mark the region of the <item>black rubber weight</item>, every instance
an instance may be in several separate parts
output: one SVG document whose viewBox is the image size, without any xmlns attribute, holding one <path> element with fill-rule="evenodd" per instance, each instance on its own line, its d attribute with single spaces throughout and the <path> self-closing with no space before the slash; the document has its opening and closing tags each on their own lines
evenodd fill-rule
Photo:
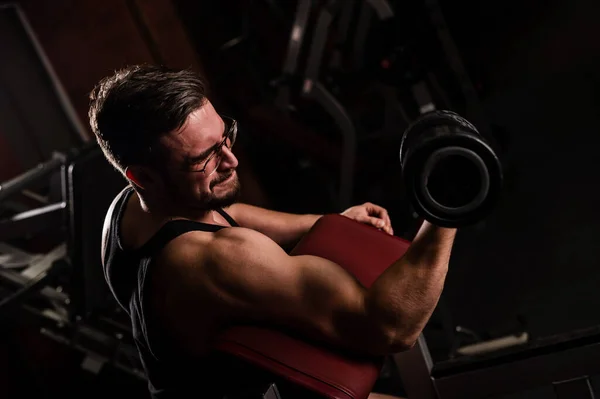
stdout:
<svg viewBox="0 0 600 399">
<path fill-rule="evenodd" d="M 400 150 L 400 156 L 403 178 L 407 194 L 417 213 L 434 224 L 447 227 L 459 227 L 474 223 L 483 218 L 492 210 L 500 194 L 502 183 L 502 169 L 497 155 L 473 125 L 455 113 L 448 111 L 436 111 L 424 115 L 415 122 L 405 131 Z M 432 206 L 424 197 L 422 183 L 420 177 L 427 161 L 432 154 L 438 150 L 451 147 L 465 149 L 472 152 L 483 161 L 485 168 L 480 169 L 481 173 L 487 172 L 482 178 L 488 186 L 487 195 L 476 207 L 462 213 L 455 210 L 451 212 Z M 449 182 L 443 182 L 449 184 L 445 189 L 454 189 Z M 470 183 L 462 181 L 464 187 Z M 459 177 L 454 181 L 461 181 Z"/>
<path fill-rule="evenodd" d="M 475 126 L 459 115 L 451 111 L 443 110 L 437 110 L 422 115 L 419 118 L 409 125 L 405 132 L 401 141 L 400 152 L 401 163 L 403 162 L 402 155 L 404 148 L 415 138 L 419 137 L 420 133 L 428 129 L 439 126 L 455 126 L 461 128 L 479 135 L 479 132 Z"/>
</svg>

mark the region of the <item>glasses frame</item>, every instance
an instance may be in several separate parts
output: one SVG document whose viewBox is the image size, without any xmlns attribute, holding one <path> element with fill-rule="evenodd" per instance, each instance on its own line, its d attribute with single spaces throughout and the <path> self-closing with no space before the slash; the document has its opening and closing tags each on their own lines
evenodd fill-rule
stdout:
<svg viewBox="0 0 600 399">
<path fill-rule="evenodd" d="M 237 136 L 238 128 L 238 124 L 237 120 L 228 116 L 224 115 L 220 115 L 223 120 L 228 127 L 224 137 L 217 147 L 209 156 L 204 163 L 202 169 L 193 172 L 206 174 L 206 170 L 210 161 L 216 156 L 220 156 L 214 168 L 207 176 L 214 174 L 220 165 L 222 158 L 221 154 L 223 146 L 227 146 L 230 150 L 235 143 Z M 231 140 L 231 144 L 228 147 L 226 143 L 229 138 Z"/>
</svg>

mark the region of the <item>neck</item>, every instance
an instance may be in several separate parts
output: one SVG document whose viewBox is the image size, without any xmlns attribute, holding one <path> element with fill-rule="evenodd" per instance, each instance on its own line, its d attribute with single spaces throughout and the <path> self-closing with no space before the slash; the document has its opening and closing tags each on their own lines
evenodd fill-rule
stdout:
<svg viewBox="0 0 600 399">
<path fill-rule="evenodd" d="M 187 207 L 164 200 L 159 200 L 146 196 L 142 193 L 136 192 L 137 196 L 137 200 L 139 204 L 139 208 L 145 213 L 149 215 L 155 222 L 161 224 L 172 220 L 183 219 L 206 223 L 214 224 L 216 222 L 214 216 L 215 212 L 212 210 L 205 210 L 191 209 Z"/>
</svg>

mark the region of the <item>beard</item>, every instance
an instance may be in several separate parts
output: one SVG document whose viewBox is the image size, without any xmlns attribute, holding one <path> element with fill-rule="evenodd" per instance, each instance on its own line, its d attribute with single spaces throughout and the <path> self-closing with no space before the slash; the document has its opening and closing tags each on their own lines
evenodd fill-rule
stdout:
<svg viewBox="0 0 600 399">
<path fill-rule="evenodd" d="M 202 213 L 225 208 L 232 205 L 238 201 L 240 196 L 241 190 L 239 179 L 236 175 L 231 184 L 231 188 L 225 192 L 221 194 L 206 193 L 202 195 L 194 194 L 177 184 L 175 180 L 171 178 L 164 179 L 164 183 L 170 197 L 170 201 L 178 207 L 186 208 L 194 212 Z M 217 185 L 228 179 L 234 172 L 231 172 L 211 182 L 209 186 L 211 190 Z"/>
<path fill-rule="evenodd" d="M 238 177 L 236 175 L 234 180 L 232 180 L 232 187 L 224 194 L 220 195 L 208 194 L 199 200 L 197 204 L 197 209 L 205 211 L 210 211 L 228 207 L 234 204 L 239 200 L 241 189 Z M 218 184 L 226 180 L 231 176 L 232 173 L 225 176 L 215 181 L 210 184 L 211 189 Z"/>
</svg>

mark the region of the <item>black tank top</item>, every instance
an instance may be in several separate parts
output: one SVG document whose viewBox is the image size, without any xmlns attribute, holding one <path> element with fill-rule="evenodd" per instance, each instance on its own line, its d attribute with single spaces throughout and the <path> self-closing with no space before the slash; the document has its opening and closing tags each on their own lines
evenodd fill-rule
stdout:
<svg viewBox="0 0 600 399">
<path fill-rule="evenodd" d="M 233 359 L 218 355 L 208 355 L 200 359 L 192 358 L 182 349 L 176 347 L 161 334 L 162 326 L 158 325 L 145 301 L 153 265 L 153 259 L 165 245 L 178 236 L 190 231 L 202 231 L 215 232 L 226 227 L 184 220 L 169 221 L 143 246 L 135 250 L 124 250 L 120 240 L 119 227 L 128 200 L 133 192 L 132 188 L 128 187 L 115 198 L 107 214 L 104 229 L 103 252 L 103 264 L 106 281 L 120 306 L 128 313 L 131 318 L 133 337 L 149 382 L 149 390 L 154 399 L 193 397 L 210 399 L 215 398 L 221 399 L 235 374 L 249 376 L 247 367 Z M 239 225 L 226 213 L 219 209 L 220 214 L 234 227 Z"/>
</svg>

